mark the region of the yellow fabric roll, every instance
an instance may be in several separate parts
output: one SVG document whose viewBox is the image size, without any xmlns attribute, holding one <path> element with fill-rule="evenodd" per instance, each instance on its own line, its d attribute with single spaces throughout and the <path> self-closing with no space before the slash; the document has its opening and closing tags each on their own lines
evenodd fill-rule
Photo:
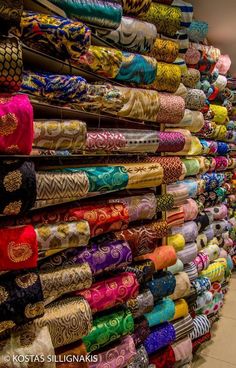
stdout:
<svg viewBox="0 0 236 368">
<path fill-rule="evenodd" d="M 181 83 L 180 84 L 176 92 L 175 93 L 176 96 L 180 96 L 185 99 L 185 98 L 187 95 L 187 88 L 183 85 L 185 84 Z"/>
<path fill-rule="evenodd" d="M 137 183 L 139 188 L 155 187 L 161 185 L 163 181 L 164 172 L 162 166 L 158 163 L 144 163 L 140 164 L 122 164 L 127 170 L 129 179 L 128 182 L 127 189 L 133 189 L 137 188 Z"/>
<path fill-rule="evenodd" d="M 148 22 L 152 23 L 156 26 L 158 34 L 159 33 L 161 33 L 166 34 L 170 36 L 174 36 L 175 35 L 177 31 L 181 29 L 181 24 L 182 14 L 181 10 L 177 7 L 171 7 L 166 5 L 155 3 L 153 2 L 150 7 L 147 13 L 147 14 L 142 18 Z"/>
<path fill-rule="evenodd" d="M 158 61 L 165 61 L 163 62 L 171 63 L 177 58 L 179 50 L 179 46 L 177 42 L 170 40 L 165 40 L 157 38 L 155 42 L 152 50 L 150 54 L 148 55 L 153 57 Z"/>
<path fill-rule="evenodd" d="M 204 277 L 208 277 L 209 278 L 211 282 L 219 281 L 220 282 L 223 280 L 225 271 L 225 264 L 220 262 L 216 260 L 214 263 L 210 264 L 206 270 L 201 271 L 200 275 Z"/>
<path fill-rule="evenodd" d="M 179 318 L 187 316 L 189 312 L 189 310 L 187 302 L 186 303 L 185 299 L 180 299 L 176 301 L 175 302 L 175 314 L 173 318 L 173 320 L 179 319 Z"/>
<path fill-rule="evenodd" d="M 155 90 L 168 92 L 172 92 L 172 93 L 176 92 L 179 87 L 181 80 L 181 70 L 179 66 L 173 64 L 169 64 L 160 62 L 157 65 L 157 72 L 155 81 L 150 85 L 150 88 Z"/>
<path fill-rule="evenodd" d="M 219 124 L 223 124 L 227 122 L 228 114 L 228 112 L 226 108 L 225 107 L 211 104 L 210 107 L 214 114 L 214 118 L 212 120 L 217 123 Z"/>
<path fill-rule="evenodd" d="M 169 235 L 167 238 L 167 245 L 169 245 L 173 246 L 176 252 L 183 250 L 185 246 L 185 239 L 183 235 L 181 234 L 175 234 L 173 235 Z"/>
</svg>

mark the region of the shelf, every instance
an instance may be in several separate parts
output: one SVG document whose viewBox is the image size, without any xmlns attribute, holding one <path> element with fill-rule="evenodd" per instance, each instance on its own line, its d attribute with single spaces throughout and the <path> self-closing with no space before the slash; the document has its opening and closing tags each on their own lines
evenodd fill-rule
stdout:
<svg viewBox="0 0 236 368">
<path fill-rule="evenodd" d="M 24 9 L 47 14 L 52 15 L 58 15 L 63 17 L 67 17 L 66 13 L 61 9 L 47 0 L 25 0 L 23 1 L 24 5 Z"/>
</svg>

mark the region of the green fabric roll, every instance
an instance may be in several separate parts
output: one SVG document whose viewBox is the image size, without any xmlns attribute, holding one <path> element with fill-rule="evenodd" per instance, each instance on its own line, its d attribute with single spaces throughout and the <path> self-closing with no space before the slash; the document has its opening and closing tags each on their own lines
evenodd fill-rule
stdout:
<svg viewBox="0 0 236 368">
<path fill-rule="evenodd" d="M 87 336 L 83 338 L 83 341 L 86 346 L 88 352 L 91 352 L 103 347 L 109 343 L 133 332 L 134 330 L 134 321 L 131 312 L 128 310 L 123 310 L 121 311 L 117 311 L 111 314 L 105 316 L 99 317 L 93 321 L 93 327 L 91 331 Z"/>
<path fill-rule="evenodd" d="M 199 173 L 200 169 L 200 164 L 198 160 L 194 158 L 195 159 L 182 159 L 182 161 L 186 168 L 186 175 L 184 176 L 188 176 L 197 175 Z"/>
</svg>

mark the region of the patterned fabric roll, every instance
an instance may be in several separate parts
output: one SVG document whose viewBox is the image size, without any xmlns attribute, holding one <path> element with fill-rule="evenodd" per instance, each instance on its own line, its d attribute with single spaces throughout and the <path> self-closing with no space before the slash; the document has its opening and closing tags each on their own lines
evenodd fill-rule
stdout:
<svg viewBox="0 0 236 368">
<path fill-rule="evenodd" d="M 78 18 L 86 23 L 91 24 L 95 26 L 102 27 L 110 29 L 114 29 L 118 28 L 121 21 L 122 13 L 122 5 L 120 0 L 107 0 L 97 1 L 99 0 L 92 1 L 88 1 L 85 3 L 81 0 L 75 2 L 72 0 L 52 0 L 53 3 L 64 10 L 68 16 Z"/>
<path fill-rule="evenodd" d="M 157 300 L 163 298 L 172 294 L 176 287 L 176 279 L 172 273 L 167 271 L 159 271 L 161 272 L 157 273 L 151 281 L 147 282 L 147 286 L 153 295 L 156 301 Z"/>
<path fill-rule="evenodd" d="M 194 262 L 190 262 L 192 263 L 185 264 L 184 267 L 184 272 L 186 272 L 187 273 L 190 280 L 192 283 L 198 276 L 198 271 L 196 265 L 195 266 Z"/>
<path fill-rule="evenodd" d="M 159 95 L 159 108 L 157 112 L 156 119 L 157 122 L 161 124 L 161 123 L 166 124 L 166 123 L 171 124 L 177 124 L 183 119 L 185 110 L 185 103 L 183 98 L 179 96 L 175 96 L 171 94 L 167 94 L 161 93 Z"/>
<path fill-rule="evenodd" d="M 38 248 L 40 250 L 56 249 L 65 248 L 85 246 L 88 244 L 90 237 L 90 230 L 88 221 L 80 220 L 82 221 L 64 222 L 56 224 L 51 224 L 39 225 L 35 227 L 35 231 L 37 236 Z"/>
<path fill-rule="evenodd" d="M 3 34 L 8 34 L 8 31 L 11 27 L 16 26 L 14 27 L 19 27 L 22 14 L 23 10 L 23 0 L 2 0 L 0 6 L 0 33 Z"/>
<path fill-rule="evenodd" d="M 17 161 L 2 161 L 0 165 L 0 213 L 4 215 L 10 216 L 14 215 L 23 214 L 33 207 L 35 202 L 36 196 L 36 181 L 34 163 L 26 161 L 22 163 L 23 162 Z"/>
<path fill-rule="evenodd" d="M 141 293 L 135 298 L 129 299 L 126 304 L 127 308 L 132 312 L 133 318 L 138 318 L 143 316 L 144 314 L 152 311 L 154 306 L 154 299 L 152 293 L 149 291 L 151 290 L 147 290 L 142 293 Z"/>
<path fill-rule="evenodd" d="M 174 182 L 178 180 L 181 176 L 183 168 L 182 162 L 179 157 L 151 157 L 147 159 L 145 159 L 149 162 L 160 164 L 163 169 L 164 173 L 163 180 L 162 178 L 162 183 L 169 184 Z"/>
<path fill-rule="evenodd" d="M 25 71 L 23 75 L 23 79 L 21 87 L 22 92 L 31 94 L 35 96 L 46 98 L 48 100 L 55 100 L 63 102 L 67 102 L 78 101 L 82 99 L 86 95 L 87 89 L 87 83 L 85 79 L 81 77 L 77 76 L 63 75 L 58 75 L 43 73 L 37 73 L 29 72 Z"/>
<path fill-rule="evenodd" d="M 6 340 L 2 340 L 1 346 L 0 365 L 9 368 L 12 366 L 16 352 L 20 355 L 27 356 L 32 354 L 36 355 L 39 354 L 42 358 L 43 362 L 40 363 L 42 368 L 54 368 L 56 364 L 47 361 L 47 357 L 55 354 L 50 335 L 48 328 L 46 326 L 42 328 L 38 328 L 31 324 L 27 324 L 19 328 L 15 329 L 15 331 L 11 333 L 11 337 Z M 29 367 L 31 363 L 28 363 L 24 366 Z"/>
<path fill-rule="evenodd" d="M 219 124 L 224 124 L 228 116 L 228 112 L 226 108 L 225 107 L 211 104 L 210 107 L 214 114 L 213 121 Z"/>
<path fill-rule="evenodd" d="M 184 211 L 184 220 L 186 221 L 190 221 L 195 220 L 199 212 L 199 209 L 197 204 L 196 201 L 191 198 L 190 197 L 187 201 L 187 203 L 183 205 Z"/>
<path fill-rule="evenodd" d="M 211 332 L 208 332 L 203 335 L 192 341 L 193 353 L 196 353 L 198 349 L 202 346 L 203 346 L 204 343 L 210 340 L 211 340 Z"/>
<path fill-rule="evenodd" d="M 68 345 L 57 348 L 55 352 L 58 358 L 58 362 L 56 364 L 56 368 L 68 368 L 68 362 L 62 360 L 66 360 L 68 355 L 71 355 L 83 357 L 84 359 L 83 361 L 78 364 L 80 364 L 80 368 L 88 368 L 88 364 L 86 361 L 87 351 L 85 345 L 80 341 L 76 342 Z M 78 367 L 78 365 L 77 361 L 73 363 L 69 363 L 71 367 L 69 368 L 76 368 L 76 364 Z"/>
<path fill-rule="evenodd" d="M 115 49 L 115 48 L 96 46 L 91 45 L 86 53 L 82 54 L 79 59 L 76 63 L 78 65 L 82 65 L 86 67 L 95 73 L 104 77 L 114 79 L 118 74 L 122 65 L 123 60 L 123 56 L 121 51 Z"/>
<path fill-rule="evenodd" d="M 14 93 L 19 91 L 21 87 L 23 70 L 22 47 L 20 43 L 18 38 L 11 36 L 10 37 L 4 36 L 0 36 L 0 73 L 1 77 L 0 82 L 0 91 L 6 93 Z"/>
<path fill-rule="evenodd" d="M 35 120 L 34 123 L 34 137 L 33 146 L 39 148 L 43 148 L 55 150 L 63 150 L 76 151 L 84 149 L 86 140 L 87 128 L 85 123 L 80 121 L 74 120 L 67 120 L 63 121 L 55 120 Z"/>
<path fill-rule="evenodd" d="M 193 320 L 190 314 L 189 313 L 186 317 L 182 318 L 177 321 L 173 321 L 172 324 L 174 328 L 176 336 L 176 341 L 177 341 L 181 339 L 190 334 L 194 327 L 193 322 Z"/>
<path fill-rule="evenodd" d="M 45 304 L 48 304 L 66 294 L 74 291 L 90 288 L 92 284 L 92 273 L 90 268 L 88 264 L 84 262 L 84 264 L 66 267 L 59 268 L 54 271 L 49 271 L 44 273 L 40 273 L 40 278 L 42 286 L 43 293 Z"/>
<path fill-rule="evenodd" d="M 151 0 L 140 0 L 142 1 L 134 0 L 122 0 L 124 14 L 126 14 L 134 16 L 141 16 L 145 15 L 148 11 L 150 7 L 151 3 Z"/>
<path fill-rule="evenodd" d="M 127 336 L 123 338 L 122 338 L 120 342 L 107 350 L 102 352 L 97 355 L 98 359 L 99 360 L 95 363 L 89 363 L 89 368 L 103 368 L 105 364 L 106 368 L 122 368 L 127 367 L 127 364 L 134 359 L 135 359 L 137 353 L 134 342 L 133 338 L 131 336 Z"/>
<path fill-rule="evenodd" d="M 181 78 L 181 82 L 187 87 L 189 88 L 193 88 L 194 89 L 196 85 L 200 80 L 200 72 L 197 70 L 192 68 L 188 68 L 188 69 L 187 73 L 184 73 Z"/>
<path fill-rule="evenodd" d="M 138 295 L 139 289 L 139 285 L 135 275 L 133 273 L 125 272 L 111 278 L 107 279 L 103 281 L 99 281 L 95 283 L 91 286 L 83 286 L 87 290 L 78 291 L 75 295 L 82 295 L 88 302 L 91 308 L 93 314 L 99 311 L 106 310 L 118 305 L 123 304 L 129 299 L 134 298 Z"/>
<path fill-rule="evenodd" d="M 191 23 L 191 24 L 187 31 L 188 34 L 191 41 L 198 42 L 205 41 L 203 40 L 207 37 L 208 31 L 208 23 L 202 21 L 194 20 Z"/>
<path fill-rule="evenodd" d="M 208 277 L 211 282 L 219 281 L 220 282 L 223 280 L 225 271 L 224 265 L 220 262 L 215 261 L 214 263 L 210 264 L 206 270 L 201 271 L 200 276 Z"/>
<path fill-rule="evenodd" d="M 172 300 L 176 300 L 185 296 L 189 294 L 191 285 L 188 275 L 184 272 L 179 272 L 175 277 L 176 282 L 176 286 L 174 290 L 173 294 L 169 295 Z"/>
<path fill-rule="evenodd" d="M 137 349 L 136 356 L 132 359 L 131 363 L 126 367 L 128 368 L 148 368 L 149 364 L 149 358 L 146 350 L 144 346 L 142 345 L 138 348 Z"/>
<path fill-rule="evenodd" d="M 136 346 L 140 346 L 140 344 L 142 344 L 149 335 L 151 331 L 148 325 L 148 323 L 145 317 L 143 316 L 141 317 L 135 321 L 135 327 L 134 332 L 132 335 L 133 338 Z"/>
<path fill-rule="evenodd" d="M 121 152 L 148 152 L 155 153 L 159 145 L 159 141 L 158 132 L 150 130 L 121 129 L 117 130 L 113 129 L 97 129 L 91 131 L 91 130 L 87 133 L 86 148 L 87 151 L 108 152 L 120 151 Z"/>
<path fill-rule="evenodd" d="M 21 20 L 19 36 L 25 44 L 32 48 L 53 56 L 65 59 L 76 60 L 80 57 L 80 55 L 86 52 L 91 42 L 91 30 L 85 25 L 83 23 L 58 16 L 36 13 L 29 11 L 24 11 Z"/>
<path fill-rule="evenodd" d="M 56 348 L 77 341 L 89 333 L 92 327 L 92 317 L 91 310 L 88 303 L 81 297 L 71 297 L 69 298 L 54 302 L 45 308 L 45 314 L 42 318 L 38 318 L 34 321 L 34 325 L 41 328 L 47 326 L 49 330 L 51 337 L 53 345 Z"/>
<path fill-rule="evenodd" d="M 118 339 L 123 336 L 128 335 L 134 331 L 134 323 L 133 318 L 129 310 L 122 310 L 121 311 L 117 311 L 107 315 L 101 317 L 97 317 L 93 322 L 93 326 L 91 331 L 87 336 L 83 337 L 83 341 L 86 347 L 88 352 L 91 352 L 105 346 L 109 343 Z"/>
<path fill-rule="evenodd" d="M 182 205 L 181 207 L 177 208 L 178 209 L 173 209 L 169 211 L 167 211 L 166 215 L 166 219 L 169 228 L 173 226 L 179 226 L 183 225 L 184 221 L 184 213 Z"/>
<path fill-rule="evenodd" d="M 190 338 L 193 340 L 200 337 L 206 333 L 209 332 L 210 328 L 210 323 L 208 319 L 205 315 L 199 315 L 194 318 L 193 321 L 194 328 L 190 335 Z"/>
<path fill-rule="evenodd" d="M 118 81 L 129 83 L 150 85 L 155 82 L 155 78 L 158 73 L 157 61 L 153 57 L 145 56 L 138 54 L 129 53 L 124 51 L 122 54 L 122 62 L 118 73 L 115 79 Z M 152 86 L 149 87 L 152 88 Z"/>
<path fill-rule="evenodd" d="M 192 241 L 192 242 L 196 240 L 198 233 L 198 229 L 197 224 L 193 221 L 188 221 L 190 222 L 186 222 L 181 226 L 183 227 L 173 227 L 171 228 L 171 232 L 172 234 L 176 234 L 180 233 L 184 236 L 185 240 L 187 243 Z"/>
<path fill-rule="evenodd" d="M 156 209 L 158 212 L 163 211 L 169 210 L 173 208 L 174 204 L 174 198 L 172 194 L 164 194 L 166 195 L 161 195 L 156 197 Z"/>
<path fill-rule="evenodd" d="M 127 272 L 131 272 L 135 274 L 137 278 L 139 283 L 141 284 L 145 283 L 151 279 L 152 279 L 153 275 L 155 272 L 155 267 L 154 263 L 150 260 L 145 260 L 143 261 L 139 261 L 125 267 L 124 267 L 123 271 Z"/>
<path fill-rule="evenodd" d="M 200 90 L 196 89 L 188 89 L 188 92 L 186 97 L 185 98 L 185 105 L 187 109 L 196 110 L 200 110 L 204 107 L 206 100 L 206 96 L 204 92 Z"/>
<path fill-rule="evenodd" d="M 169 35 L 170 36 L 175 35 L 176 32 L 181 29 L 181 16 L 182 18 L 181 10 L 178 8 L 168 6 L 152 2 L 150 7 L 147 13 L 143 18 L 145 20 L 155 25 L 157 29 L 157 32 Z"/>
<path fill-rule="evenodd" d="M 87 176 L 84 172 L 79 171 L 74 173 L 70 172 L 57 171 L 53 172 L 42 171 L 37 173 L 37 200 L 48 199 L 52 199 L 63 200 L 63 198 L 79 199 L 87 195 L 89 188 L 89 180 Z"/>
<path fill-rule="evenodd" d="M 160 62 L 158 62 L 157 65 L 157 69 L 155 78 L 153 82 L 150 86 L 150 88 L 159 91 L 175 93 L 179 87 L 181 80 L 181 70 L 179 66 L 177 65 Z"/>
<path fill-rule="evenodd" d="M 181 11 L 181 28 L 188 28 L 191 24 L 193 16 L 193 5 L 189 3 L 182 0 L 173 0 L 172 5 L 178 7 Z"/>
<path fill-rule="evenodd" d="M 123 87 L 117 87 L 121 94 L 124 102 L 122 107 L 117 113 L 118 116 L 133 118 L 135 119 L 156 122 L 159 111 L 160 105 L 160 99 L 159 94 L 155 91 L 150 90 L 138 89 Z"/>
<path fill-rule="evenodd" d="M 165 299 L 157 302 L 152 311 L 148 313 L 145 314 L 145 318 L 147 319 L 149 326 L 150 327 L 151 327 L 155 326 L 172 319 L 174 317 L 175 311 L 175 304 L 171 299 L 167 298 Z"/>
<path fill-rule="evenodd" d="M 12 271 L 11 273 L 7 273 L 0 276 L 1 299 L 0 312 L 0 332 L 10 329 L 18 325 L 24 324 L 43 315 L 44 311 L 43 294 L 39 276 L 37 270 L 33 269 L 29 269 L 28 271 Z"/>
<path fill-rule="evenodd" d="M 122 203 L 124 207 L 126 210 L 129 222 L 144 220 L 148 220 L 147 219 L 151 220 L 155 217 L 157 210 L 157 204 L 156 198 L 154 193 L 146 193 L 148 194 L 138 195 L 137 196 L 133 195 L 128 197 L 122 197 L 115 199 L 116 198 L 107 200 L 111 203 L 115 203 L 117 202 L 116 210 L 117 212 Z M 118 226 L 115 227 L 118 229 Z M 125 226 L 121 227 L 125 228 Z M 114 228 L 113 226 L 112 231 Z"/>
<path fill-rule="evenodd" d="M 28 155 L 31 151 L 33 139 L 33 110 L 29 100 L 26 95 L 14 95 L 10 96 L 2 95 L 0 98 L 0 152 L 3 154 L 23 154 Z"/>
<path fill-rule="evenodd" d="M 158 61 L 163 61 L 167 63 L 173 63 L 177 57 L 179 51 L 179 47 L 178 43 L 170 40 L 165 40 L 158 38 L 156 38 L 153 48 L 149 55 L 153 57 Z"/>
<path fill-rule="evenodd" d="M 115 233 L 116 239 L 127 241 L 132 251 L 133 258 L 153 251 L 156 247 L 158 243 L 158 240 L 167 235 L 167 222 L 163 221 L 156 221 L 149 224 L 133 227 L 131 227 L 126 230 L 121 231 Z"/>
<path fill-rule="evenodd" d="M 184 135 L 180 132 L 172 132 L 168 131 L 170 132 L 159 132 L 158 135 L 159 141 L 159 145 L 157 151 L 158 152 L 176 152 L 180 151 L 184 148 L 186 141 L 186 139 Z"/>
<path fill-rule="evenodd" d="M 63 267 L 70 265 L 82 264 L 83 263 L 88 263 L 91 269 L 93 274 L 97 274 L 117 268 L 125 267 L 132 262 L 132 256 L 131 251 L 129 246 L 126 242 L 118 241 L 114 241 L 105 240 L 95 243 L 91 241 L 90 248 L 71 248 L 64 251 L 48 258 L 42 261 L 40 265 L 40 270 L 44 272 Z M 100 260 L 99 264 L 97 261 L 98 257 Z"/>
<path fill-rule="evenodd" d="M 38 248 L 36 234 L 33 227 L 30 224 L 25 226 L 9 227 L 4 227 L 0 229 L 0 270 L 6 270 L 23 269 L 32 268 L 37 266 L 38 254 Z"/>
<path fill-rule="evenodd" d="M 172 343 L 175 339 L 176 338 L 175 333 L 174 327 L 170 323 L 166 322 L 164 323 L 159 325 L 155 327 L 154 328 L 151 333 L 144 342 L 144 346 L 148 354 L 151 354 Z"/>
<path fill-rule="evenodd" d="M 199 252 L 199 253 L 195 259 L 194 262 L 197 268 L 198 272 L 200 272 L 205 269 L 207 269 L 210 263 L 210 259 L 208 254 L 205 251 L 205 248 L 204 251 L 204 252 Z"/>
<path fill-rule="evenodd" d="M 120 49 L 123 49 L 131 52 L 135 52 L 143 54 L 148 53 L 152 50 L 157 36 L 157 31 L 155 25 L 144 21 L 124 16 L 123 16 L 121 20 L 121 24 L 116 30 L 110 31 L 101 30 L 97 30 L 98 35 L 109 42 L 110 44 L 114 44 L 116 46 Z"/>
</svg>

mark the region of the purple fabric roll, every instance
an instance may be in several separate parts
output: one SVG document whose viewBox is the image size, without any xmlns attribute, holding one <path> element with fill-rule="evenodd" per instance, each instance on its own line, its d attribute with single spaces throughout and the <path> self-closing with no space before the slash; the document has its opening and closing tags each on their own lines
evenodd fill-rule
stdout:
<svg viewBox="0 0 236 368">
<path fill-rule="evenodd" d="M 126 241 L 115 240 L 117 241 L 105 241 L 100 244 L 96 243 L 92 243 L 90 247 L 76 248 L 72 248 L 50 257 L 41 263 L 40 268 L 41 271 L 46 271 L 55 269 L 59 267 L 65 267 L 76 264 L 88 263 L 91 269 L 93 274 L 98 274 L 104 271 L 108 271 L 114 269 L 118 267 L 122 267 L 126 266 L 132 262 L 132 256 L 131 249 Z"/>
<path fill-rule="evenodd" d="M 164 347 L 172 343 L 175 339 L 175 330 L 172 324 L 171 324 L 167 322 L 157 326 L 153 329 L 151 333 L 144 342 L 144 345 L 146 350 L 148 354 L 151 354 Z"/>
<path fill-rule="evenodd" d="M 183 150 L 183 149 L 185 145 L 185 138 L 183 134 L 179 132 L 160 132 L 158 133 L 159 141 L 159 145 L 157 151 L 158 152 L 177 152 Z"/>
<path fill-rule="evenodd" d="M 91 266 L 92 273 L 96 274 L 123 266 L 127 265 L 132 262 L 132 255 L 131 250 L 127 242 L 117 240 L 119 241 L 113 241 L 108 243 L 104 243 L 100 245 L 94 243 L 91 248 L 86 248 L 76 255 L 72 260 L 76 263 L 82 263 L 86 262 Z"/>
</svg>

